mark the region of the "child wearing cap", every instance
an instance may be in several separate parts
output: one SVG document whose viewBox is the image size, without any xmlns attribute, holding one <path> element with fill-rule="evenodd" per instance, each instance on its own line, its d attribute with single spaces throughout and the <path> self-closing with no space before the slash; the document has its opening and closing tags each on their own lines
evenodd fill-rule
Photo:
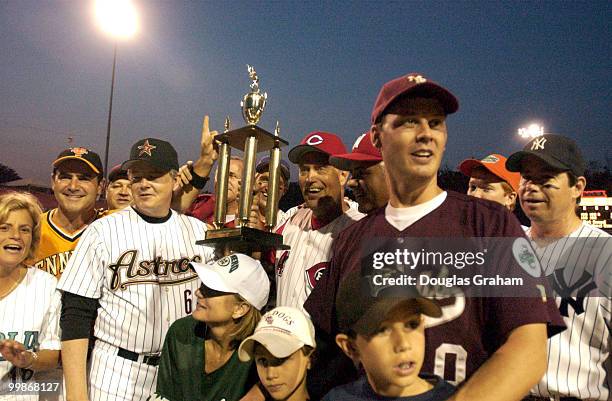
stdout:
<svg viewBox="0 0 612 401">
<path fill-rule="evenodd" d="M 305 401 L 309 399 L 306 383 L 306 374 L 311 365 L 311 356 L 315 348 L 315 329 L 309 318 L 301 311 L 292 307 L 277 307 L 264 315 L 255 330 L 254 334 L 243 341 L 239 348 L 239 357 L 241 361 L 249 361 L 254 358 L 260 381 L 266 392 L 266 400 Z"/>
<path fill-rule="evenodd" d="M 196 292 L 197 301 L 192 315 L 178 320 L 169 328 L 165 341 L 160 361 L 156 394 L 157 398 L 174 401 L 217 400 L 236 401 L 243 397 L 257 382 L 255 370 L 250 362 L 243 362 L 238 359 L 237 349 L 241 341 L 251 335 L 261 316 L 260 311 L 267 303 L 270 283 L 266 273 L 258 261 L 242 254 L 232 254 L 210 264 L 190 263 L 203 283 Z"/>
<path fill-rule="evenodd" d="M 361 364 L 366 374 L 356 381 L 333 389 L 324 397 L 322 401 L 379 400 L 383 397 L 390 400 L 413 401 L 442 401 L 447 399 L 454 393 L 454 387 L 440 377 L 420 374 L 425 351 L 424 315 L 435 317 L 441 317 L 441 309 L 436 303 L 420 296 L 415 289 L 408 287 L 401 287 L 402 294 L 384 294 L 384 290 L 373 296 L 369 292 L 363 291 L 363 279 L 358 272 L 349 274 L 341 284 L 336 304 L 340 333 L 336 337 L 337 344 L 348 357 L 357 365 Z"/>
</svg>

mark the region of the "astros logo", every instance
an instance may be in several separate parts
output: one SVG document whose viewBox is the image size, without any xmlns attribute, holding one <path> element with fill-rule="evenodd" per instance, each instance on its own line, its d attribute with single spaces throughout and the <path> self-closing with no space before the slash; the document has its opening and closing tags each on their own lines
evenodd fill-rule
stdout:
<svg viewBox="0 0 612 401">
<path fill-rule="evenodd" d="M 140 151 L 138 157 L 142 156 L 143 154 L 147 154 L 148 156 L 152 156 L 152 155 L 151 151 L 157 148 L 156 147 L 156 146 L 149 144 L 149 142 L 147 138 L 143 144 L 137 147 Z"/>
</svg>

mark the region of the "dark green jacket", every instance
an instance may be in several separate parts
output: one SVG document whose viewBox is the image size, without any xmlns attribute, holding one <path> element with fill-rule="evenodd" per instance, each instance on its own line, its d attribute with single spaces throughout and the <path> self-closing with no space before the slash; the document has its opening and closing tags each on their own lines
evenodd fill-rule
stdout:
<svg viewBox="0 0 612 401">
<path fill-rule="evenodd" d="M 166 336 L 159 367 L 156 394 L 171 401 L 238 401 L 258 381 L 255 366 L 250 362 L 246 363 L 239 361 L 236 350 L 226 364 L 210 374 L 204 374 L 204 345 L 206 330 L 205 324 L 188 316 L 178 320 L 172 324 Z"/>
</svg>

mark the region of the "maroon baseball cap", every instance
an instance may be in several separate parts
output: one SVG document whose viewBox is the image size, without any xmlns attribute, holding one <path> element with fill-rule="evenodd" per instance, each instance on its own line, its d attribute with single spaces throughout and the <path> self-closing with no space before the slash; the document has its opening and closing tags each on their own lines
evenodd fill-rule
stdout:
<svg viewBox="0 0 612 401">
<path fill-rule="evenodd" d="M 288 158 L 292 163 L 299 164 L 304 154 L 311 152 L 316 152 L 323 153 L 329 156 L 333 156 L 346 153 L 346 148 L 341 139 L 336 134 L 320 131 L 315 131 L 306 135 L 299 144 L 290 150 L 288 154 Z"/>
<path fill-rule="evenodd" d="M 459 106 L 456 97 L 448 90 L 440 85 L 418 73 L 411 73 L 392 80 L 383 85 L 380 91 L 373 108 L 371 118 L 372 125 L 374 124 L 385 114 L 385 110 L 397 99 L 402 95 L 409 95 L 413 97 L 435 98 L 439 101 L 447 115 L 456 112 Z"/>
<path fill-rule="evenodd" d="M 353 146 L 351 153 L 338 154 L 330 158 L 330 164 L 339 169 L 348 171 L 357 166 L 362 165 L 369 165 L 378 163 L 383 160 L 380 152 L 372 143 L 369 130 L 357 137 L 357 139 Z"/>
<path fill-rule="evenodd" d="M 121 168 L 121 164 L 115 166 L 109 171 L 108 175 L 108 179 L 109 183 L 111 183 L 119 179 L 128 179 L 127 170 L 125 170 Z"/>
</svg>

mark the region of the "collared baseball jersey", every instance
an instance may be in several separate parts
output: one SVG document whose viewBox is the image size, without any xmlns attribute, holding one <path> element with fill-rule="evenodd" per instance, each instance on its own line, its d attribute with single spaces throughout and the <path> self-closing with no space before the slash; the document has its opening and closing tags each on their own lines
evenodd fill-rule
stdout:
<svg viewBox="0 0 612 401">
<path fill-rule="evenodd" d="M 56 213 L 57 209 L 53 209 L 44 213 L 41 217 L 41 239 L 33 260 L 29 261 L 30 264 L 55 276 L 59 279 L 65 268 L 68 261 L 87 226 L 86 226 L 74 233 L 67 233 L 52 221 L 52 216 Z M 104 216 L 109 212 L 100 210 L 96 210 L 94 220 Z"/>
<path fill-rule="evenodd" d="M 328 272 L 321 280 L 308 299 L 305 306 L 316 326 L 324 332 L 335 336 L 337 329 L 335 302 L 339 284 L 345 275 L 360 268 L 365 246 L 378 238 L 443 238 L 505 237 L 519 238 L 527 244 L 524 233 L 515 217 L 500 205 L 492 202 L 449 191 L 443 203 L 401 231 L 390 224 L 385 216 L 385 208 L 378 209 L 340 233 L 334 243 L 334 254 Z M 422 369 L 423 373 L 435 374 L 456 385 L 469 378 L 504 342 L 509 334 L 519 326 L 535 323 L 548 323 L 550 334 L 556 333 L 563 328 L 563 323 L 550 298 L 545 302 L 537 293 L 537 286 L 541 281 L 532 281 L 526 278 L 525 286 L 533 290 L 533 297 L 512 298 L 492 297 L 473 297 L 449 295 L 436 296 L 443 312 L 442 318 L 426 318 L 426 352 Z M 508 267 L 523 272 L 508 249 Z"/>
<path fill-rule="evenodd" d="M 198 275 L 189 267 L 190 262 L 208 262 L 213 260 L 214 253 L 212 248 L 194 244 L 205 237 L 206 225 L 198 220 L 172 211 L 170 217 L 162 222 L 148 222 L 130 206 L 91 224 L 83 235 L 58 284 L 60 290 L 99 300 L 100 306 L 94 329 L 96 339 L 136 353 L 156 353 L 161 351 L 165 335 L 169 327 L 174 321 L 191 313 L 193 308 L 193 297 L 199 285 Z"/>
<path fill-rule="evenodd" d="M 27 349 L 35 351 L 42 349 L 57 350 L 61 349 L 60 336 L 59 317 L 61 302 L 59 293 L 55 292 L 57 281 L 52 275 L 29 266 L 23 281 L 10 293 L 0 300 L 0 339 L 11 339 L 22 343 Z M 60 369 L 35 373 L 29 369 L 16 368 L 10 363 L 0 356 L 0 399 L 8 401 L 39 401 L 39 395 L 34 393 L 15 395 L 7 395 L 6 391 L 10 383 L 37 386 L 45 391 L 40 394 L 45 394 L 41 399 L 58 399 L 62 384 L 62 373 Z"/>
<path fill-rule="evenodd" d="M 553 283 L 553 288 L 558 295 L 555 299 L 568 329 L 548 339 L 548 365 L 546 373 L 531 393 L 545 397 L 574 397 L 586 400 L 609 400 L 612 382 L 610 344 L 610 335 L 612 304 L 610 286 L 612 286 L 612 237 L 604 231 L 583 222 L 579 228 L 566 237 L 539 246 L 535 240 L 533 246 L 540 259 L 544 271 Z M 581 294 L 585 290 L 589 295 Z"/>
<path fill-rule="evenodd" d="M 350 208 L 343 214 L 324 226 L 318 228 L 311 209 L 299 208 L 276 232 L 283 235 L 283 243 L 292 247 L 288 250 L 277 252 L 275 267 L 277 290 L 277 306 L 291 306 L 306 312 L 303 305 L 309 295 L 331 260 L 332 244 L 336 235 L 346 227 L 365 216 L 354 208 Z"/>
</svg>

